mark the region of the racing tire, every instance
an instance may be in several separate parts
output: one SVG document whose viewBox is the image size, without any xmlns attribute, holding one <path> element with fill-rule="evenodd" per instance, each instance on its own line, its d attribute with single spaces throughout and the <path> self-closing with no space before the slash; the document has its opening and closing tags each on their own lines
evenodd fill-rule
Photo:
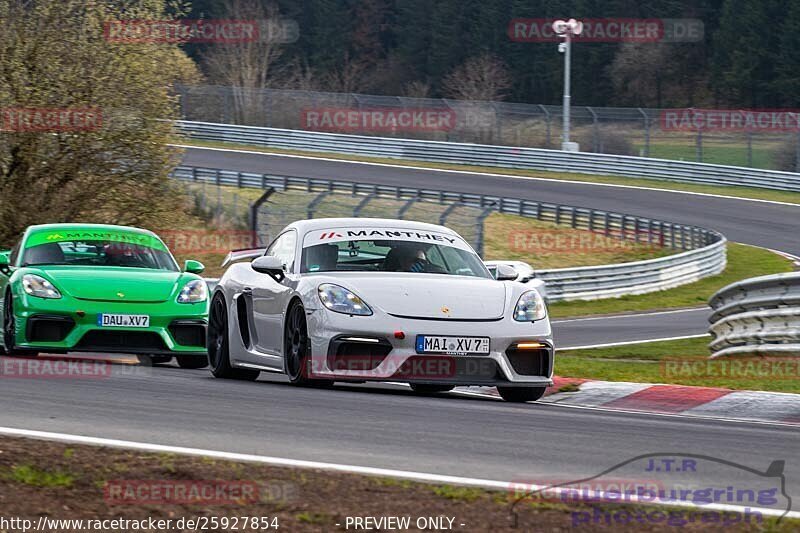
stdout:
<svg viewBox="0 0 800 533">
<path fill-rule="evenodd" d="M 137 354 L 137 358 L 141 366 L 151 366 L 168 363 L 172 360 L 172 356 L 152 355 L 141 354 Z"/>
<path fill-rule="evenodd" d="M 539 400 L 544 394 L 546 390 L 546 387 L 497 387 L 499 393 L 502 399 L 508 402 L 521 403 Z"/>
<path fill-rule="evenodd" d="M 441 385 L 419 384 L 410 384 L 412 391 L 418 394 L 430 394 L 448 392 L 452 390 L 455 387 L 451 385 Z"/>
<path fill-rule="evenodd" d="M 15 317 L 13 309 L 13 299 L 9 291 L 4 301 L 2 332 L 3 338 L 3 342 L 0 348 L 0 355 L 31 357 L 36 357 L 39 353 L 34 350 L 19 349 L 15 348 L 15 332 L 16 330 Z"/>
<path fill-rule="evenodd" d="M 318 387 L 330 387 L 334 382 L 330 380 L 312 379 L 308 377 L 308 371 L 311 367 L 311 345 L 308 338 L 306 317 L 304 308 L 301 303 L 296 301 L 290 305 L 287 315 L 284 336 L 284 352 L 285 372 L 289 378 L 290 383 L 297 386 Z"/>
<path fill-rule="evenodd" d="M 254 381 L 260 376 L 260 371 L 256 370 L 233 368 L 230 363 L 228 328 L 228 316 L 224 296 L 218 292 L 213 298 L 210 311 L 207 341 L 208 357 L 208 365 L 214 378 L 242 380 L 247 381 Z"/>
<path fill-rule="evenodd" d="M 208 366 L 208 362 L 207 358 L 195 356 L 181 355 L 176 356 L 177 363 L 180 368 L 187 369 L 197 369 L 204 368 Z"/>
</svg>

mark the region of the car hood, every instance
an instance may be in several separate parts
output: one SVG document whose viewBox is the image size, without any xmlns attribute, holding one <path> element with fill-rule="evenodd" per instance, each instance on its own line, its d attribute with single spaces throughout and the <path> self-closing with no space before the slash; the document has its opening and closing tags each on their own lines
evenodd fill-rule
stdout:
<svg viewBox="0 0 800 533">
<path fill-rule="evenodd" d="M 182 276 L 182 272 L 177 272 L 132 268 L 104 268 L 50 267 L 41 269 L 46 276 L 50 278 L 58 290 L 72 297 L 83 300 L 140 303 L 165 302 L 173 295 Z"/>
<path fill-rule="evenodd" d="M 328 282 L 339 284 L 353 291 L 372 307 L 377 307 L 389 314 L 397 316 L 429 319 L 480 320 L 488 320 L 502 318 L 506 307 L 506 289 L 503 283 L 490 279 L 459 276 L 394 273 L 388 274 L 368 273 L 359 273 L 359 277 L 341 276 Z"/>
</svg>

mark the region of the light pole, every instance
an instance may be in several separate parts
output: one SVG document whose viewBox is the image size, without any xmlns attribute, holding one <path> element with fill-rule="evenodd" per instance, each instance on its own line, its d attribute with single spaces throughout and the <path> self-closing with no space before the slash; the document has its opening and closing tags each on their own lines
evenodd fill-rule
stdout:
<svg viewBox="0 0 800 533">
<path fill-rule="evenodd" d="M 564 83 L 563 106 L 562 151 L 578 151 L 579 147 L 578 143 L 570 142 L 570 80 L 571 58 L 571 47 L 572 37 L 581 34 L 583 27 L 583 23 L 574 19 L 569 19 L 568 21 L 558 20 L 553 23 L 553 30 L 565 41 L 559 44 L 558 51 L 563 53 L 565 58 L 564 65 Z"/>
</svg>

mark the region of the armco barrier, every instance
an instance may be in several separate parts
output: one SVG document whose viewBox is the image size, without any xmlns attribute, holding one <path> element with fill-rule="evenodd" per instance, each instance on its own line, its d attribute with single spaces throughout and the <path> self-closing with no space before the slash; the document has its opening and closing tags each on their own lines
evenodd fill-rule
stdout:
<svg viewBox="0 0 800 533">
<path fill-rule="evenodd" d="M 313 132 L 198 122 L 179 121 L 175 124 L 180 132 L 192 139 L 255 145 L 274 148 L 336 153 L 422 161 L 495 167 L 622 176 L 715 185 L 742 186 L 789 191 L 800 191 L 800 174 L 740 167 L 616 155 L 472 144 Z"/>
<path fill-rule="evenodd" d="M 679 285 L 721 272 L 726 266 L 726 240 L 721 234 L 708 229 L 599 210 L 503 197 L 484 195 L 287 176 L 281 176 L 185 166 L 179 166 L 173 172 L 173 178 L 191 182 L 275 190 L 280 191 L 293 190 L 379 196 L 394 199 L 445 202 L 502 213 L 518 215 L 592 231 L 607 236 L 643 243 L 654 243 L 682 251 L 673 255 L 642 261 L 612 265 L 548 270 L 537 270 L 537 277 L 544 279 L 548 287 L 548 299 L 552 301 L 600 298 L 652 292 Z"/>
<path fill-rule="evenodd" d="M 712 296 L 710 302 L 713 312 L 710 318 L 710 333 L 713 339 L 709 346 L 713 358 L 738 355 L 791 356 L 800 356 L 800 273 L 789 273 L 751 278 L 728 285 Z"/>
</svg>

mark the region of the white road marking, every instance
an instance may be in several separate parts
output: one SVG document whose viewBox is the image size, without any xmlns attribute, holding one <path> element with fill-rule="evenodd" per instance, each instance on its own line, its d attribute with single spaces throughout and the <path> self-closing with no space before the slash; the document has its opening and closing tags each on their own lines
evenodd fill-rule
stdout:
<svg viewBox="0 0 800 533">
<path fill-rule="evenodd" d="M 440 483 L 483 488 L 497 490 L 510 490 L 515 487 L 512 481 L 492 480 L 408 471 L 281 458 L 267 456 L 163 445 L 60 433 L 0 427 L 0 435 L 48 440 L 67 443 L 128 449 L 139 451 L 209 457 L 225 460 L 266 464 L 277 466 L 316 469 L 365 475 L 398 478 L 429 483 Z M 648 499 L 640 500 L 631 494 L 630 502 L 657 506 L 664 505 L 700 509 L 744 513 L 745 507 L 715 503 L 698 505 L 687 501 L 675 501 L 653 502 Z M 760 512 L 764 516 L 800 518 L 800 512 L 787 512 L 775 509 L 752 507 L 747 507 L 752 511 Z M 600 491 L 592 491 L 586 495 L 590 498 L 612 501 L 614 495 L 606 495 Z M 547 489 L 546 485 L 525 484 L 524 490 L 531 492 Z M 556 488 L 551 490 L 557 495 L 569 496 L 573 491 Z"/>
<path fill-rule="evenodd" d="M 603 187 L 610 187 L 662 192 L 754 202 L 787 206 L 800 208 L 800 204 L 780 201 L 740 197 L 725 195 L 640 186 L 604 183 L 576 180 L 549 178 L 462 170 L 442 169 L 418 166 L 383 163 L 302 155 L 265 152 L 240 149 L 207 147 L 179 144 L 170 144 L 169 146 L 180 148 L 226 152 L 277 157 L 316 160 L 331 162 L 345 163 L 392 168 L 418 170 L 430 172 L 450 173 L 527 180 L 588 185 Z M 622 176 L 607 176 L 628 179 L 648 179 L 646 178 L 633 178 Z M 537 169 L 528 169 L 533 172 Z"/>
<path fill-rule="evenodd" d="M 585 349 L 590 349 L 640 344 L 668 341 L 688 339 L 707 337 L 710 335 L 708 334 L 697 334 L 695 335 L 680 336 L 652 339 L 628 341 L 612 343 L 579 346 L 567 347 L 557 347 L 555 352 Z"/>
</svg>

